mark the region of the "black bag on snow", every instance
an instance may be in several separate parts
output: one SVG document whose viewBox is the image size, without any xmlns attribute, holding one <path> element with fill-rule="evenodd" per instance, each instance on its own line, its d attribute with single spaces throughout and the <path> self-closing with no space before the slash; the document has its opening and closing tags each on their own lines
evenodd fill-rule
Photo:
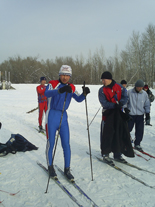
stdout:
<svg viewBox="0 0 155 207">
<path fill-rule="evenodd" d="M 0 156 L 4 156 L 4 155 L 8 154 L 7 151 L 7 145 L 2 143 L 0 143 Z"/>
<path fill-rule="evenodd" d="M 4 156 L 8 154 L 9 153 L 15 154 L 17 151 L 21 151 L 23 152 L 27 151 L 36 150 L 39 148 L 37 147 L 28 141 L 26 138 L 19 134 L 11 134 L 11 138 L 5 143 L 7 144 L 2 144 L 0 145 L 2 149 L 1 149 L 0 153 L 4 154 L 0 156 Z"/>
</svg>

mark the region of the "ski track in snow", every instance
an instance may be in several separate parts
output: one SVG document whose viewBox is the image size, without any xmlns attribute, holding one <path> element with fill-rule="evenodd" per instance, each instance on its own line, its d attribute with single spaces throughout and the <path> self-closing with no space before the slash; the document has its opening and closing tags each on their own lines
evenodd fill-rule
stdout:
<svg viewBox="0 0 155 207">
<path fill-rule="evenodd" d="M 0 206 L 11 207 L 26 207 L 30 206 L 45 207 L 72 207 L 77 206 L 56 184 L 54 181 L 50 180 L 48 192 L 49 193 L 45 194 L 48 176 L 35 162 L 39 161 L 46 166 L 45 147 L 46 149 L 46 137 L 35 130 L 34 127 L 38 127 L 38 110 L 28 114 L 25 112 L 37 107 L 37 101 L 36 84 L 12 84 L 16 90 L 0 90 L 1 101 L 0 102 L 0 120 L 2 123 L 2 128 L 0 131 L 0 143 L 6 143 L 12 134 L 20 133 L 22 135 L 39 148 L 39 150 L 27 152 L 18 152 L 14 155 L 10 154 L 4 157 L 0 157 L 0 189 L 12 193 L 20 191 L 17 195 L 13 196 L 0 191 L 0 201 L 3 201 Z M 87 126 L 85 106 L 85 102 L 79 103 L 72 99 L 68 112 L 68 117 L 70 130 L 71 160 L 71 169 L 77 183 L 92 200 L 100 207 L 155 207 L 155 203 L 154 198 L 155 190 L 145 186 L 107 165 L 92 158 L 93 166 L 93 173 L 94 181 L 91 180 L 90 158 L 85 151 L 89 151 Z M 153 101 L 151 108 L 151 124 L 154 126 L 145 126 L 144 137 L 141 145 L 145 151 L 155 156 L 155 104 Z M 101 109 L 89 128 L 90 132 L 91 146 L 92 153 L 100 153 L 100 133 Z M 91 92 L 87 97 L 89 124 L 100 107 L 98 99 L 98 89 L 102 86 L 98 85 L 89 85 Z M 150 174 L 118 163 L 118 166 L 150 185 L 155 187 L 155 175 Z M 135 156 L 135 158 L 126 158 L 127 161 L 140 167 L 155 172 L 155 159 L 151 158 L 148 162 L 139 157 Z M 72 185 L 65 181 L 59 172 L 57 171 L 58 176 L 67 189 L 74 195 L 80 204 L 86 207 L 91 205 L 84 196 L 81 196 L 77 190 Z M 61 142 L 59 137 L 56 154 L 54 162 L 63 169 L 64 164 L 63 153 L 61 146 Z M 77 85 L 76 88 L 81 94 L 82 90 L 81 85 Z M 134 139 L 134 130 L 131 134 Z M 44 117 L 43 124 L 45 123 L 45 115 Z M 155 96 L 155 90 L 152 90 Z M 149 158 L 147 155 L 142 156 Z"/>
</svg>

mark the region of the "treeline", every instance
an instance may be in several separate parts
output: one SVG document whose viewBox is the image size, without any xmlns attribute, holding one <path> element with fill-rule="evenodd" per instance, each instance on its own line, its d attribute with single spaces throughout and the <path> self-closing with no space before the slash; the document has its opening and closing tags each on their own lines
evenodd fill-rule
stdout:
<svg viewBox="0 0 155 207">
<path fill-rule="evenodd" d="M 11 57 L 7 60 L 0 64 L 0 70 L 2 73 L 2 78 L 5 79 L 5 71 L 10 72 L 11 76 L 11 83 L 38 83 L 41 76 L 46 76 L 47 80 L 56 79 L 58 78 L 59 68 L 60 70 L 61 65 L 66 64 L 71 66 L 73 71 L 72 80 L 73 84 L 83 84 L 84 80 L 88 84 L 101 84 L 100 79 L 102 73 L 107 70 L 113 74 L 113 79 L 119 82 L 123 79 L 127 80 L 128 83 L 135 83 L 136 79 L 141 79 L 150 86 L 153 87 L 153 83 L 155 78 L 155 25 L 149 24 L 144 33 L 134 32 L 127 42 L 125 50 L 118 52 L 117 48 L 116 48 L 114 57 L 106 58 L 103 47 L 99 49 L 92 55 L 90 51 L 87 59 L 84 59 L 82 55 L 79 58 L 78 56 L 74 59 L 71 57 L 56 57 L 55 60 L 51 59 L 43 60 L 39 61 L 37 57 L 32 57 L 22 58 L 19 56 L 12 58 Z"/>
</svg>

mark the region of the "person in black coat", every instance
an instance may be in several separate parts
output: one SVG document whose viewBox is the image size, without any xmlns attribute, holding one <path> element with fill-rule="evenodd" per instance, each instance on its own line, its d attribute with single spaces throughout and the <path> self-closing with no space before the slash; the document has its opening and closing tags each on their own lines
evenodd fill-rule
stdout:
<svg viewBox="0 0 155 207">
<path fill-rule="evenodd" d="M 144 84 L 143 90 L 147 92 L 150 102 L 150 106 L 151 106 L 151 102 L 155 101 L 154 100 L 154 96 L 149 88 L 147 84 L 145 86 Z M 148 120 L 145 119 L 146 126 L 147 125 L 151 125 L 150 122 L 150 116 Z"/>
<path fill-rule="evenodd" d="M 123 154 L 129 157 L 134 157 L 134 153 L 132 147 L 130 139 L 130 136 L 127 123 L 128 115 L 122 112 L 122 106 L 126 104 L 128 99 L 126 90 L 122 85 L 117 83 L 112 79 L 112 74 L 107 71 L 103 73 L 101 77 L 103 85 L 99 90 L 99 100 L 103 108 L 102 112 L 101 133 L 101 153 L 105 162 L 109 164 L 113 164 L 110 158 L 109 157 L 109 153 L 113 152 L 114 154 L 114 159 L 121 162 L 126 162 L 124 158 L 121 156 L 123 152 Z"/>
</svg>

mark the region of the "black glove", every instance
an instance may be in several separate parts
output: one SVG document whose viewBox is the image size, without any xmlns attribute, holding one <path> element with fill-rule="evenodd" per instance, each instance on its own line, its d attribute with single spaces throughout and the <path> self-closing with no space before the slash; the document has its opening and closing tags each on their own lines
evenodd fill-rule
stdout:
<svg viewBox="0 0 155 207">
<path fill-rule="evenodd" d="M 128 114 L 129 114 L 130 110 L 128 108 L 124 108 L 125 113 Z"/>
<path fill-rule="evenodd" d="M 121 104 L 123 103 L 118 102 L 120 103 L 116 103 L 115 105 L 115 109 L 116 108 L 121 110 L 123 105 Z"/>
<path fill-rule="evenodd" d="M 150 113 L 146 113 L 146 121 L 150 120 Z"/>
<path fill-rule="evenodd" d="M 90 89 L 87 87 L 82 86 L 83 92 L 83 93 L 85 96 L 90 93 Z"/>
<path fill-rule="evenodd" d="M 0 121 L 0 130 L 2 125 Z"/>
<path fill-rule="evenodd" d="M 66 92 L 71 93 L 72 92 L 72 88 L 68 85 L 67 85 L 63 87 L 58 90 L 59 93 L 63 93 Z"/>
</svg>

